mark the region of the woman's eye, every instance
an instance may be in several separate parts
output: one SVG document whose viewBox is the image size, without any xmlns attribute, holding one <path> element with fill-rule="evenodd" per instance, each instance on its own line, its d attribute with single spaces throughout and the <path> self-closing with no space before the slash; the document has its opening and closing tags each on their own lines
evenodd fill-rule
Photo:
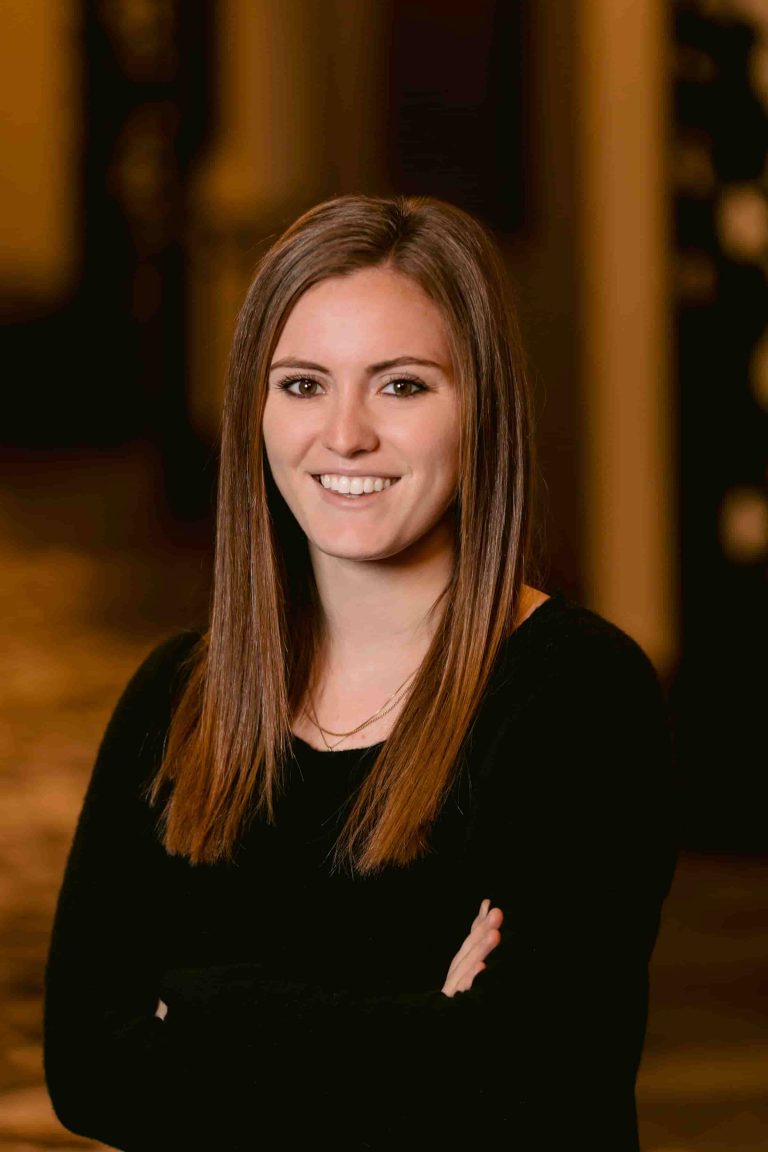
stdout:
<svg viewBox="0 0 768 1152">
<path fill-rule="evenodd" d="M 394 389 L 393 395 L 405 397 L 410 397 L 426 390 L 425 386 L 418 381 L 408 378 L 399 378 L 395 380 L 389 381 L 385 387 Z"/>
<path fill-rule="evenodd" d="M 311 377 L 293 377 L 280 381 L 278 388 L 297 396 L 311 398 L 317 395 L 320 388 L 320 382 Z M 387 394 L 405 398 L 411 397 L 427 390 L 426 386 L 419 381 L 406 377 L 388 381 L 384 388 Z"/>
<path fill-rule="evenodd" d="M 289 378 L 280 382 L 279 387 L 283 390 L 288 391 L 292 394 L 300 396 L 311 397 L 315 395 L 315 390 L 318 386 L 318 381 L 312 378 L 304 377 L 300 378 Z"/>
</svg>

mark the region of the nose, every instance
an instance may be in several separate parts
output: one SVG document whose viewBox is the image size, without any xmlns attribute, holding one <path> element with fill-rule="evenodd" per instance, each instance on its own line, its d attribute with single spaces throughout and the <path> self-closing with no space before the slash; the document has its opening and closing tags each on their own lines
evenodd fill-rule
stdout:
<svg viewBox="0 0 768 1152">
<path fill-rule="evenodd" d="M 349 457 L 361 451 L 373 451 L 379 445 L 379 438 L 371 415 L 361 397 L 351 390 L 344 395 L 338 393 L 329 399 L 326 419 L 323 429 L 323 439 L 324 447 L 340 456 Z"/>
</svg>

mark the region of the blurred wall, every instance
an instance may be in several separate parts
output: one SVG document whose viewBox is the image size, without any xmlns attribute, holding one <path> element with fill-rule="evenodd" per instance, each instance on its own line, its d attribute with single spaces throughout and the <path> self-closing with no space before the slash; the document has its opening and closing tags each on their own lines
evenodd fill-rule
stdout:
<svg viewBox="0 0 768 1152">
<path fill-rule="evenodd" d="M 77 154 L 80 147 L 78 105 L 78 60 L 73 50 L 77 12 L 76 0 L 58 0 L 55 5 L 33 0 L 3 0 L 0 41 L 0 265 L 0 308 L 5 315 L 47 310 L 72 288 L 78 256 L 75 225 L 77 190 Z"/>
<path fill-rule="evenodd" d="M 586 0 L 581 4 L 579 149 L 581 344 L 585 445 L 583 480 L 585 590 L 589 600 L 641 641 L 660 669 L 668 676 L 678 656 L 677 611 L 676 488 L 668 278 L 670 231 L 667 185 L 668 63 L 669 32 L 666 3 L 629 0 Z"/>
</svg>

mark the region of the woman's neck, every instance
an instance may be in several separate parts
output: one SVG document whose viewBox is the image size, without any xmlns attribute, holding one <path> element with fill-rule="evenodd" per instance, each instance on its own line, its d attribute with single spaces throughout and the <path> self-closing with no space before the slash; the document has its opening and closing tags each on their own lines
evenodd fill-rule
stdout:
<svg viewBox="0 0 768 1152">
<path fill-rule="evenodd" d="M 381 560 L 357 560 L 334 557 L 310 548 L 315 578 L 324 616 L 326 636 L 326 663 L 333 668 L 346 668 L 361 671 L 391 668 L 395 671 L 410 660 L 418 664 L 426 652 L 438 625 L 444 604 L 442 597 L 450 581 L 454 562 L 452 539 L 432 540 L 416 554 L 414 550 Z"/>
<path fill-rule="evenodd" d="M 424 660 L 446 605 L 444 596 L 452 574 L 454 555 L 449 547 L 432 547 L 419 555 L 380 561 L 348 560 L 318 552 L 309 546 L 325 622 L 326 639 L 313 677 L 314 685 L 294 718 L 293 731 L 303 739 L 322 750 L 325 744 L 316 728 L 315 719 L 335 732 L 349 732 L 386 705 Z M 404 696 L 395 708 L 340 743 L 342 748 L 363 747 L 387 738 L 403 706 Z M 517 623 L 537 608 L 546 595 L 531 588 L 522 589 Z"/>
</svg>

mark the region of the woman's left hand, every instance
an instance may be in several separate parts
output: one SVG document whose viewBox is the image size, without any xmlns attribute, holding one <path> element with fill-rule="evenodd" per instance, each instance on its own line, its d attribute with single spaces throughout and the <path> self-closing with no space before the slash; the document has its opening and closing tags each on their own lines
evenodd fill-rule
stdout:
<svg viewBox="0 0 768 1152">
<path fill-rule="evenodd" d="M 500 908 L 491 906 L 490 899 L 484 899 L 481 904 L 479 911 L 472 924 L 469 933 L 451 962 L 442 992 L 451 998 L 457 991 L 465 992 L 471 988 L 474 978 L 486 968 L 485 959 L 501 940 L 500 929 L 504 916 Z"/>
<path fill-rule="evenodd" d="M 167 1014 L 168 1010 L 167 1005 L 159 998 L 156 1010 L 154 1014 L 157 1017 L 162 1020 L 164 1020 Z"/>
</svg>

